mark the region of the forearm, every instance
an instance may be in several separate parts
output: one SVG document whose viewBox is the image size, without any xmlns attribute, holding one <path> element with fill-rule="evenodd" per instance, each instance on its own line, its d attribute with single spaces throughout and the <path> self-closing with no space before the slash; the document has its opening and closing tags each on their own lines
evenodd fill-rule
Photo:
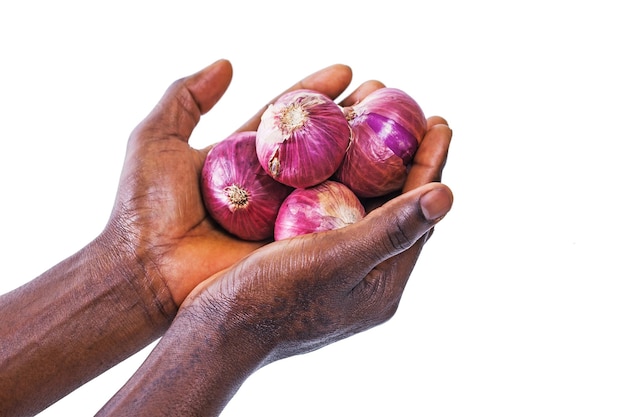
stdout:
<svg viewBox="0 0 626 417">
<path fill-rule="evenodd" d="M 44 273 L 40 277 L 0 298 L 0 415 L 20 415 L 38 412 L 81 385 L 142 348 L 162 334 L 175 314 L 175 308 L 164 285 L 158 282 L 150 282 L 144 267 L 119 247 L 120 242 L 103 235 L 69 258 Z"/>
<path fill-rule="evenodd" d="M 224 317 L 221 313 L 211 314 L 212 319 L 210 323 L 206 322 L 205 312 L 195 312 L 182 308 L 178 316 L 143 364 L 125 385 L 103 408 L 98 414 L 99 417 L 124 415 L 141 416 L 218 416 L 247 378 L 264 364 L 267 357 L 266 350 L 258 344 L 251 332 L 236 328 L 233 324 L 236 320 Z"/>
</svg>

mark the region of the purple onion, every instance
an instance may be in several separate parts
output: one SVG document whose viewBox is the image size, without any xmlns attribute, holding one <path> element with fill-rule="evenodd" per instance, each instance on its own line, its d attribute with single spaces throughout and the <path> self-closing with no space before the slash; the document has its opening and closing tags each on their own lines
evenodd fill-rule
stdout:
<svg viewBox="0 0 626 417">
<path fill-rule="evenodd" d="M 276 221 L 274 232 L 275 241 L 304 234 L 313 233 L 337 229 L 356 222 L 365 216 L 365 210 L 357 196 L 344 184 L 332 180 L 328 180 L 316 186 L 309 188 L 293 190 L 282 203 Z"/>
<path fill-rule="evenodd" d="M 202 193 L 205 206 L 211 217 L 227 231 L 242 239 L 255 241 L 271 239 L 274 233 L 274 223 L 282 202 L 293 189 L 271 178 L 260 165 L 256 153 L 256 131 L 235 133 L 217 144 L 209 151 L 203 166 L 201 180 Z"/>
<path fill-rule="evenodd" d="M 286 93 L 269 106 L 262 116 L 261 123 L 257 130 L 257 155 L 261 165 L 275 180 L 295 188 L 304 188 L 316 185 L 331 177 L 343 160 L 351 136 L 350 129 L 341 107 L 328 97 L 315 91 L 302 89 Z"/>
<path fill-rule="evenodd" d="M 359 103 L 345 110 L 352 133 L 352 141 L 344 159 L 336 173 L 334 178 L 347 185 L 360 197 L 378 197 L 401 189 L 406 180 L 409 166 L 426 131 L 426 119 L 422 110 L 416 101 L 403 91 L 393 88 L 381 88 L 371 93 Z"/>
</svg>

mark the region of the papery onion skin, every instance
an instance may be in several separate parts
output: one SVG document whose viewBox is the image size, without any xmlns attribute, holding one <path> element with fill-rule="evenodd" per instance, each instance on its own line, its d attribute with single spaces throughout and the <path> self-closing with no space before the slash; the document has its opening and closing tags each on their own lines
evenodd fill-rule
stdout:
<svg viewBox="0 0 626 417">
<path fill-rule="evenodd" d="M 293 189 L 271 178 L 260 165 L 256 155 L 256 132 L 250 131 L 236 133 L 217 143 L 208 153 L 202 169 L 201 180 L 201 187 L 204 204 L 211 217 L 227 231 L 243 240 L 259 241 L 273 238 L 275 220 L 282 202 Z"/>
<path fill-rule="evenodd" d="M 269 106 L 263 114 L 257 132 L 257 155 L 262 167 L 276 180 L 295 188 L 304 188 L 316 185 L 331 177 L 341 163 L 350 142 L 351 132 L 341 107 L 325 95 L 311 90 L 301 89 L 285 93 Z"/>
<path fill-rule="evenodd" d="M 283 202 L 277 216 L 274 232 L 275 241 L 306 234 L 338 229 L 358 221 L 365 216 L 365 209 L 356 195 L 345 185 L 335 181 L 328 180 L 316 186 L 304 189 L 295 189 Z"/>
<path fill-rule="evenodd" d="M 352 141 L 344 160 L 333 178 L 347 185 L 360 197 L 365 198 L 382 196 L 401 189 L 406 180 L 409 166 L 426 132 L 426 118 L 419 104 L 402 90 L 387 87 L 376 90 L 368 95 L 360 102 L 349 108 L 344 109 L 352 130 Z"/>
</svg>

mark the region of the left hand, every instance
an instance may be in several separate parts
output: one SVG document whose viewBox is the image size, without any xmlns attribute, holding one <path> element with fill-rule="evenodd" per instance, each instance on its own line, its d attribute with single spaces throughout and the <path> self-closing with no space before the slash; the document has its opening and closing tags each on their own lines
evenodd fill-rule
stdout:
<svg viewBox="0 0 626 417">
<path fill-rule="evenodd" d="M 152 286 L 165 285 L 177 307 L 198 283 L 217 272 L 228 267 L 265 243 L 244 241 L 225 233 L 207 214 L 202 202 L 199 181 L 201 169 L 209 148 L 195 149 L 189 146 L 188 141 L 201 116 L 212 108 L 226 91 L 232 76 L 232 67 L 228 61 L 222 60 L 191 76 L 174 82 L 154 109 L 131 134 L 114 209 L 103 236 L 114 236 L 116 242 L 122 241 L 130 259 L 137 259 L 139 270 L 145 271 L 145 280 Z M 352 74 L 350 68 L 343 65 L 333 65 L 307 77 L 288 89 L 305 88 L 316 90 L 335 98 L 349 85 Z M 258 125 L 262 110 L 238 130 L 254 130 Z"/>
</svg>

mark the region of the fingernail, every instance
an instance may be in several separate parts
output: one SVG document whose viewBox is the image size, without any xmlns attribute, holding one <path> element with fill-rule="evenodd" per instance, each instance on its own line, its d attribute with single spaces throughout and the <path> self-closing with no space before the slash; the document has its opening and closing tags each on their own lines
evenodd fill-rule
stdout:
<svg viewBox="0 0 626 417">
<path fill-rule="evenodd" d="M 437 220 L 446 214 L 450 209 L 452 205 L 452 195 L 446 186 L 438 186 L 420 197 L 420 204 L 421 210 L 426 220 L 431 221 Z"/>
</svg>

